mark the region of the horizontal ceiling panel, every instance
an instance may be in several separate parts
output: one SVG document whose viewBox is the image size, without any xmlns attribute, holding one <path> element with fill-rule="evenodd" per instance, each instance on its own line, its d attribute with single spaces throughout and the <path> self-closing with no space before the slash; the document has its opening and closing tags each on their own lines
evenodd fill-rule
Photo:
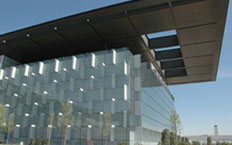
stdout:
<svg viewBox="0 0 232 145">
<path fill-rule="evenodd" d="M 16 49 L 7 45 L 3 44 L 4 45 L 0 45 L 0 55 L 4 55 L 9 57 L 17 61 L 22 62 L 28 59 L 29 59 L 27 55 L 25 55 L 22 51 L 18 50 L 14 50 Z"/>
<path fill-rule="evenodd" d="M 193 75 L 188 77 L 189 79 L 189 81 L 194 82 L 204 81 L 208 81 L 211 80 L 212 76 L 212 74 L 203 74 L 201 75 Z"/>
<path fill-rule="evenodd" d="M 184 45 L 198 43 L 211 41 L 215 41 L 216 39 L 217 30 L 216 26 L 218 26 L 215 24 L 209 24 L 211 25 L 197 26 L 193 27 L 184 29 L 179 29 L 179 39 L 180 45 Z"/>
<path fill-rule="evenodd" d="M 46 35 L 32 35 L 30 38 L 34 41 L 39 44 L 44 48 L 45 48 L 49 51 L 57 55 L 60 50 L 65 50 L 74 48 L 73 47 L 73 46 L 62 38 L 58 33 L 54 31 L 55 32 L 51 32 Z"/>
<path fill-rule="evenodd" d="M 24 56 L 28 56 L 29 58 L 28 60 L 24 60 L 23 63 L 29 62 L 32 61 L 48 59 L 50 57 L 55 57 L 54 53 L 50 51 L 50 50 L 43 47 L 36 43 L 31 40 L 31 38 L 27 38 L 29 39 L 24 39 L 20 41 L 12 42 L 14 43 L 10 43 L 8 44 L 12 46 L 16 49 L 14 50 L 18 49 L 18 50 L 23 52 Z M 31 55 L 32 52 L 37 55 Z M 16 52 L 12 52 L 10 53 L 14 53 Z"/>
<path fill-rule="evenodd" d="M 171 12 L 169 8 L 165 8 L 167 9 L 161 9 L 159 10 L 142 13 L 130 16 L 129 17 L 137 30 L 140 34 L 147 34 L 157 32 L 174 29 L 174 23 L 171 16 Z"/>
<path fill-rule="evenodd" d="M 66 37 L 72 44 L 76 46 L 80 53 L 88 52 L 96 50 L 103 49 L 105 45 L 106 42 L 103 39 L 91 26 L 87 25 L 86 26 L 78 27 L 66 30 L 61 30 L 60 33 Z"/>
<path fill-rule="evenodd" d="M 186 76 L 180 76 L 178 77 L 173 77 L 167 78 L 167 83 L 170 85 L 175 84 L 188 83 L 188 77 Z"/>
<path fill-rule="evenodd" d="M 118 41 L 113 41 L 111 42 L 110 40 L 110 43 L 112 46 L 114 48 L 129 47 L 132 53 L 135 54 L 142 53 L 140 52 L 146 51 L 148 50 L 145 43 L 141 37 L 135 37 L 131 38 L 125 39 Z"/>
<path fill-rule="evenodd" d="M 207 55 L 211 55 L 215 53 L 216 46 L 215 42 L 206 42 L 208 43 L 203 43 L 191 45 L 186 45 L 181 47 L 181 50 L 184 57 L 191 57 L 198 56 Z"/>
<path fill-rule="evenodd" d="M 216 22 L 217 18 L 217 6 L 215 2 L 215 0 L 210 0 L 206 1 L 202 1 L 194 3 L 183 5 L 173 7 L 173 11 L 176 22 L 177 28 L 189 27 L 190 26 L 199 25 Z"/>
<path fill-rule="evenodd" d="M 92 24 L 93 26 L 96 30 L 98 32 L 105 38 L 103 39 L 110 40 L 119 40 L 131 37 L 137 36 L 136 30 L 133 27 L 127 17 L 122 17 L 120 18 L 119 18 L 107 21 L 101 22 L 95 23 L 97 24 Z"/>
<path fill-rule="evenodd" d="M 206 66 L 192 67 L 187 68 L 186 71 L 187 69 L 187 74 L 190 75 L 204 74 L 208 74 L 212 73 L 212 65 L 208 65 Z"/>
<path fill-rule="evenodd" d="M 214 55 L 213 57 L 213 55 L 209 55 L 209 56 L 191 57 L 193 58 L 184 58 L 185 65 L 188 69 L 188 67 L 201 66 L 209 65 L 213 64 Z"/>
</svg>

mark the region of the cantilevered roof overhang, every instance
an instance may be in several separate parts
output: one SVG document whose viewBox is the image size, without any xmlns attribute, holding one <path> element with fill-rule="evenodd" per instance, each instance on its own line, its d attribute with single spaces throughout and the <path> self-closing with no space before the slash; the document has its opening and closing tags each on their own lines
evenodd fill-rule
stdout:
<svg viewBox="0 0 232 145">
<path fill-rule="evenodd" d="M 129 47 L 132 53 L 142 55 L 143 61 L 149 61 L 155 66 L 164 80 L 168 85 L 209 81 L 214 81 L 216 78 L 225 24 L 227 13 L 227 9 L 229 0 L 135 0 L 86 12 L 41 24 L 5 34 L 0 35 L 0 55 L 5 55 L 22 63 L 26 63 L 36 61 L 65 56 L 114 48 Z M 169 36 L 162 36 L 158 38 L 149 38 L 148 34 L 160 32 L 169 30 L 175 30 L 176 34 Z M 166 49 L 173 46 L 175 46 L 175 49 Z"/>
</svg>

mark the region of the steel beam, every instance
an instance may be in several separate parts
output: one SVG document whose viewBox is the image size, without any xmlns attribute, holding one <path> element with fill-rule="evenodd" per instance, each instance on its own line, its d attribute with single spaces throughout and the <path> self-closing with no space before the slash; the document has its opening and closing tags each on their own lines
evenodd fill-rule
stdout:
<svg viewBox="0 0 232 145">
<path fill-rule="evenodd" d="M 170 35 L 172 36 L 167 36 L 158 38 L 154 38 L 149 40 L 149 47 L 150 49 L 163 48 L 167 47 L 178 46 L 179 44 L 178 40 L 177 35 Z"/>
<path fill-rule="evenodd" d="M 157 60 L 165 60 L 172 59 L 181 58 L 182 56 L 182 54 L 180 48 L 176 49 L 169 50 L 159 51 L 156 52 L 155 50 L 156 61 Z"/>
<path fill-rule="evenodd" d="M 168 78 L 172 77 L 185 76 L 187 75 L 186 70 L 185 68 L 182 68 L 178 69 L 166 70 L 165 73 L 166 77 Z"/>
<path fill-rule="evenodd" d="M 185 67 L 183 59 L 179 59 L 177 60 L 173 60 L 165 61 L 161 61 L 161 69 L 164 70 L 171 69 L 184 68 Z"/>
</svg>

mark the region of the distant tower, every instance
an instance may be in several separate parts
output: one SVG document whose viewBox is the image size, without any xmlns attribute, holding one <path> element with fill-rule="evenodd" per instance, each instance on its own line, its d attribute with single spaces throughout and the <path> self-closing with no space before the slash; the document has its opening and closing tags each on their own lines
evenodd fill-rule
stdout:
<svg viewBox="0 0 232 145">
<path fill-rule="evenodd" d="M 214 125 L 214 135 L 217 136 L 218 136 L 218 126 L 216 125 Z"/>
</svg>

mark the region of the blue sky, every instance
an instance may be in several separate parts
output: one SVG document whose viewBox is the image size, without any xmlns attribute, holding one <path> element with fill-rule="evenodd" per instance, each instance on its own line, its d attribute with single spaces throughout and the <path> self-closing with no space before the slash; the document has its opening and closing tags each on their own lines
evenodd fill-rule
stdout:
<svg viewBox="0 0 232 145">
<path fill-rule="evenodd" d="M 230 2 L 228 15 L 220 61 L 217 79 L 217 82 L 198 83 L 194 84 L 171 86 L 169 87 L 176 99 L 176 108 L 178 113 L 180 114 L 183 126 L 182 134 L 185 135 L 213 134 L 213 125 L 216 124 L 219 126 L 219 134 L 232 134 L 232 85 L 232 61 L 231 57 L 232 51 L 232 3 Z M 126 0 L 88 0 L 88 4 L 85 0 L 0 0 L 0 34 L 8 32 L 22 28 L 55 19 L 92 9 L 105 5 L 106 6 L 118 2 L 128 1 Z"/>
</svg>

